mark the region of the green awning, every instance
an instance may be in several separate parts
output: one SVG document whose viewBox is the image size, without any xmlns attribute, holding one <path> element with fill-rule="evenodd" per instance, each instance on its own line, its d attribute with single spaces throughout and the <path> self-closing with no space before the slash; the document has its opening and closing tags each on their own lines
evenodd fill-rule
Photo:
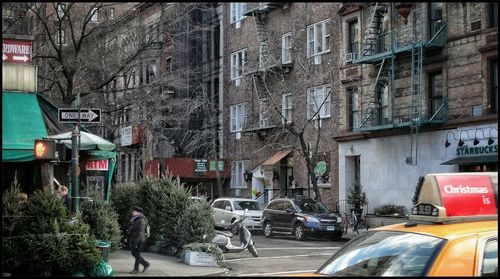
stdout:
<svg viewBox="0 0 500 279">
<path fill-rule="evenodd" d="M 482 163 L 487 163 L 498 162 L 498 154 L 490 154 L 488 155 L 473 156 L 465 157 L 457 157 L 448 161 L 441 163 L 441 165 L 456 165 L 454 164 L 461 165 L 472 165 Z"/>
<path fill-rule="evenodd" d="M 42 139 L 48 135 L 38 102 L 37 97 L 35 93 L 2 92 L 2 158 L 3 162 L 15 162 L 34 161 L 34 156 L 33 151 L 35 139 Z"/>
</svg>

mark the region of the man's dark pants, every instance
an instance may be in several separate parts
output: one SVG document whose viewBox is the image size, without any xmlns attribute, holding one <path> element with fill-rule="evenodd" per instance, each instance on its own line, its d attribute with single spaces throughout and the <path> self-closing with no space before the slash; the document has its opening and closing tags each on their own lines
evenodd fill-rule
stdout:
<svg viewBox="0 0 500 279">
<path fill-rule="evenodd" d="M 149 264 L 141 255 L 142 245 L 143 243 L 139 241 L 140 242 L 136 242 L 132 241 L 130 246 L 132 255 L 135 257 L 134 270 L 139 270 L 139 264 L 141 264 L 144 266 L 148 266 Z"/>
</svg>

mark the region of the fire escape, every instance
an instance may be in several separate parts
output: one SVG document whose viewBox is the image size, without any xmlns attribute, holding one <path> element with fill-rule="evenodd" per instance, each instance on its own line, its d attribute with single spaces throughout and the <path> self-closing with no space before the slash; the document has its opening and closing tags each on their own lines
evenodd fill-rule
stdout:
<svg viewBox="0 0 500 279">
<path fill-rule="evenodd" d="M 447 101 L 444 96 L 441 102 L 431 111 L 425 107 L 423 95 L 423 67 L 424 51 L 431 49 L 442 49 L 447 40 L 447 32 L 446 23 L 441 21 L 431 25 L 425 33 L 427 18 L 424 14 L 424 3 L 404 3 L 400 4 L 392 3 L 368 3 L 367 7 L 369 18 L 364 30 L 359 56 L 352 60 L 355 64 L 372 64 L 375 81 L 369 89 L 361 111 L 360 122 L 354 131 L 372 131 L 409 126 L 411 139 L 411 150 L 406 162 L 411 165 L 417 165 L 418 143 L 418 135 L 421 125 L 440 124 L 447 122 Z M 403 80 L 404 71 L 402 65 L 408 65 L 410 62 L 410 85 L 406 84 Z M 401 82 L 400 89 L 396 85 L 396 81 Z M 404 18 L 404 24 L 401 23 L 402 19 L 400 15 Z M 395 89 L 404 90 L 399 92 Z"/>
<path fill-rule="evenodd" d="M 267 97 L 266 83 L 272 75 L 281 75 L 285 72 L 288 72 L 292 65 L 290 64 L 282 64 L 280 57 L 276 57 L 275 53 L 279 53 L 270 49 L 270 39 L 269 41 L 267 26 L 268 12 L 274 9 L 281 7 L 286 8 L 289 3 L 269 2 L 263 2 L 259 3 L 247 3 L 244 15 L 253 17 L 253 20 L 257 35 L 257 40 L 259 43 L 259 61 L 248 61 L 248 69 L 245 74 L 245 76 L 251 78 L 252 89 L 260 99 L 266 99 Z M 275 126 L 268 122 L 265 125 L 261 118 L 257 126 L 245 128 L 246 132 L 257 132 L 260 138 L 266 134 L 266 129 L 274 128 Z"/>
</svg>

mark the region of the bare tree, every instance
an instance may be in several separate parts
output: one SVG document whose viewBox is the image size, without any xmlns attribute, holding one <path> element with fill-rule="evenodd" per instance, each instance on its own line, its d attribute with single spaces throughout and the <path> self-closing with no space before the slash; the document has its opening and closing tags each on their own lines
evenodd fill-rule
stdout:
<svg viewBox="0 0 500 279">
<path fill-rule="evenodd" d="M 52 98 L 64 104 L 72 104 L 78 96 L 82 97 L 97 92 L 102 93 L 101 89 L 111 82 L 119 73 L 124 71 L 137 56 L 144 50 L 148 43 L 143 41 L 126 50 L 116 42 L 110 42 L 102 39 L 120 27 L 120 23 L 109 20 L 107 16 L 108 8 L 112 7 L 115 3 L 102 3 L 98 2 L 86 3 L 42 3 L 38 2 L 33 4 L 25 4 L 30 13 L 34 18 L 33 34 L 35 38 L 36 46 L 33 59 L 39 66 L 40 92 L 53 92 Z"/>
</svg>

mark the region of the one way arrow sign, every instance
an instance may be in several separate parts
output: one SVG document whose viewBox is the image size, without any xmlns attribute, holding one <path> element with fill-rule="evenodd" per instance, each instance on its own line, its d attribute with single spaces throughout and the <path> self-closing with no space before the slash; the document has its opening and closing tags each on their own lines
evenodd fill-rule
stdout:
<svg viewBox="0 0 500 279">
<path fill-rule="evenodd" d="M 101 109 L 80 109 L 80 114 L 78 114 L 78 109 L 64 108 L 60 108 L 58 111 L 58 121 L 61 123 L 77 123 L 79 119 L 81 123 L 101 123 Z"/>
</svg>

